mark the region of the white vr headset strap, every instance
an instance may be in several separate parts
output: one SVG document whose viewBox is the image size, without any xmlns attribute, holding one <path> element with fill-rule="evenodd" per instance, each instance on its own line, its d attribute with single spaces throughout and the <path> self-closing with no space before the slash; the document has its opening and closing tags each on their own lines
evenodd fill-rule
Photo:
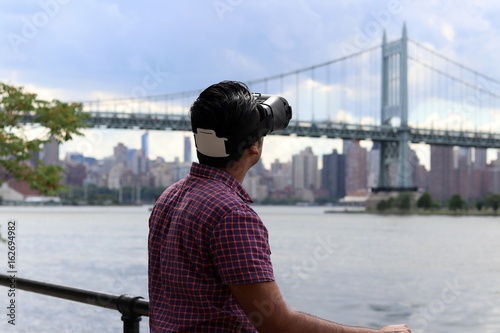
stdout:
<svg viewBox="0 0 500 333">
<path fill-rule="evenodd" d="M 226 138 L 218 138 L 214 130 L 208 129 L 197 128 L 197 133 L 194 133 L 195 143 L 198 151 L 204 155 L 217 158 L 230 156 L 226 151 L 225 142 L 229 140 Z"/>
</svg>

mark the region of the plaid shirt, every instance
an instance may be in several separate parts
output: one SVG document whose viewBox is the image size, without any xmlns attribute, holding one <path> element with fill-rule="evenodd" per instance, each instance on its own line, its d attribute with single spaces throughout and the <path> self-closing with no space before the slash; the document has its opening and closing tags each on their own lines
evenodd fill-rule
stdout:
<svg viewBox="0 0 500 333">
<path fill-rule="evenodd" d="M 252 202 L 248 194 L 237 180 L 227 173 L 216 168 L 193 163 L 188 176 L 168 188 L 157 201 L 149 220 L 149 274 L 150 332 L 257 332 L 232 295 L 227 285 L 254 283 L 274 280 L 267 230 L 259 217 L 245 202 Z"/>
</svg>

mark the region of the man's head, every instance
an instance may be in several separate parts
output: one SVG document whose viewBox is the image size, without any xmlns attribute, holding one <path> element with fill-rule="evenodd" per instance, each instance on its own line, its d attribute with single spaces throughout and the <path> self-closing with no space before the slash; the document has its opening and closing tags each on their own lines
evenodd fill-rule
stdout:
<svg viewBox="0 0 500 333">
<path fill-rule="evenodd" d="M 200 163 L 217 167 L 225 167 L 232 161 L 236 161 L 241 158 L 245 149 L 256 143 L 259 138 L 249 136 L 259 123 L 261 116 L 258 109 L 258 103 L 244 83 L 232 81 L 224 81 L 217 84 L 212 85 L 203 91 L 192 105 L 190 109 L 192 130 L 195 135 L 195 140 L 198 158 Z"/>
</svg>

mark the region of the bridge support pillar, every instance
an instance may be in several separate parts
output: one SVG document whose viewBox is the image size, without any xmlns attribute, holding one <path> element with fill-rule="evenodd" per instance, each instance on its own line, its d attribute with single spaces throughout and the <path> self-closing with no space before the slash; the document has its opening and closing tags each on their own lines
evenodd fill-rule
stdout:
<svg viewBox="0 0 500 333">
<path fill-rule="evenodd" d="M 408 104 L 408 81 L 407 74 L 408 70 L 407 61 L 407 36 L 406 27 L 404 26 L 403 31 L 403 35 L 400 40 L 388 43 L 384 32 L 382 47 L 382 72 L 381 125 L 397 127 L 399 140 L 394 142 L 380 142 L 380 155 L 379 188 L 389 188 L 393 187 L 402 188 L 412 188 L 412 178 L 409 151 Z"/>
</svg>

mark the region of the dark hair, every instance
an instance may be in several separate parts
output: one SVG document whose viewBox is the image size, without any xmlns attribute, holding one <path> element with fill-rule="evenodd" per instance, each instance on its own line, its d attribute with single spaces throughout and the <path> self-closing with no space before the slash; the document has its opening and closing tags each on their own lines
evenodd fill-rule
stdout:
<svg viewBox="0 0 500 333">
<path fill-rule="evenodd" d="M 259 113 L 256 109 L 258 104 L 256 100 L 252 95 L 248 88 L 244 83 L 235 81 L 223 81 L 219 83 L 211 85 L 202 92 L 192 105 L 190 111 L 192 130 L 195 134 L 198 128 L 214 130 L 217 136 L 226 138 L 231 142 L 245 140 L 244 136 L 252 130 L 258 123 L 260 118 Z M 197 149 L 197 155 L 200 163 L 217 167 L 225 167 L 229 162 L 238 160 L 243 155 L 243 149 L 233 149 L 233 151 L 228 151 L 229 157 L 215 158 L 201 154 Z"/>
</svg>

